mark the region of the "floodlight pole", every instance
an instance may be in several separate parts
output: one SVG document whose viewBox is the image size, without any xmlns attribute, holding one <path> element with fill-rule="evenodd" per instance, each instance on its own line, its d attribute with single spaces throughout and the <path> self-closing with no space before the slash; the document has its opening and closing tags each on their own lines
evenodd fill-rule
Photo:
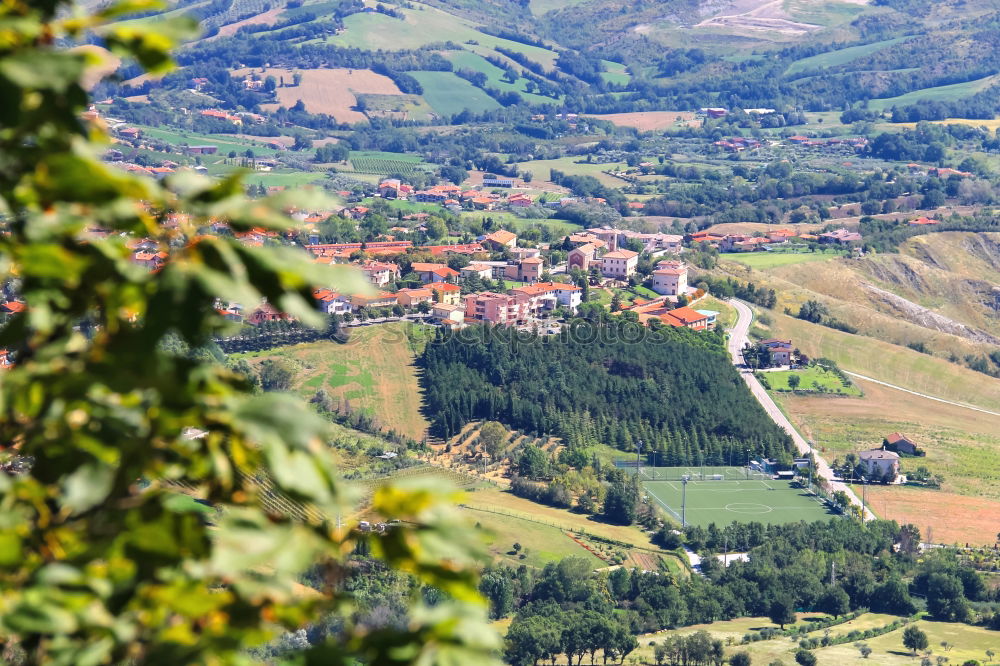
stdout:
<svg viewBox="0 0 1000 666">
<path fill-rule="evenodd" d="M 686 488 L 688 481 L 688 477 L 684 476 L 682 479 L 682 528 L 686 528 Z"/>
<path fill-rule="evenodd" d="M 862 513 L 861 518 L 863 524 L 865 520 L 867 500 L 867 490 L 868 480 L 866 476 L 862 477 L 863 482 L 862 505 Z"/>
<path fill-rule="evenodd" d="M 811 480 L 813 468 L 813 443 L 811 439 L 808 440 L 809 448 L 809 458 L 807 484 L 807 490 L 811 491 Z"/>
<path fill-rule="evenodd" d="M 637 441 L 636 445 L 637 453 L 637 473 L 636 477 L 639 478 L 641 471 L 641 453 L 643 442 L 641 439 Z"/>
<path fill-rule="evenodd" d="M 749 476 L 750 452 L 750 448 L 746 449 L 746 479 L 749 480 Z"/>
</svg>

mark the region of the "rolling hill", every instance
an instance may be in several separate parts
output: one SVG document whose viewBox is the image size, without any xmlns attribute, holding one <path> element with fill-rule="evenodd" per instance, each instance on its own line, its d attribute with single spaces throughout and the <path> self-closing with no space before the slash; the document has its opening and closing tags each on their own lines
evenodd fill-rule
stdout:
<svg viewBox="0 0 1000 666">
<path fill-rule="evenodd" d="M 517 105 L 545 108 L 564 102 L 576 112 L 601 113 L 666 110 L 692 111 L 703 106 L 798 107 L 813 111 L 839 111 L 850 105 L 878 112 L 932 106 L 935 117 L 991 118 L 1000 107 L 998 30 L 988 0 L 947 0 L 933 5 L 925 0 L 852 0 L 843 2 L 739 0 L 675 0 L 669 4 L 613 0 L 534 0 L 525 10 L 503 1 L 435 0 L 401 3 L 348 1 L 264 2 L 237 0 L 231 4 L 182 2 L 172 12 L 194 12 L 208 31 L 208 38 L 194 44 L 188 64 L 193 73 L 223 51 L 244 64 L 312 70 L 327 68 L 369 69 L 394 79 L 403 94 L 425 95 L 423 102 L 445 116 Z M 481 92 L 473 94 L 449 77 L 424 74 L 462 70 L 485 78 L 466 78 Z M 346 121 L 358 122 L 361 111 L 354 107 L 341 111 Z M 934 43 L 935 58 L 923 57 L 925 44 Z"/>
</svg>

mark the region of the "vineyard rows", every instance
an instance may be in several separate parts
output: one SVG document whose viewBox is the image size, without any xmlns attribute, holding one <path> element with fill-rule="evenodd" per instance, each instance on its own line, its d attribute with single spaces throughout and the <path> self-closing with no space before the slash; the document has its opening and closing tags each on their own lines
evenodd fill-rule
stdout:
<svg viewBox="0 0 1000 666">
<path fill-rule="evenodd" d="M 370 157 L 351 157 L 351 164 L 356 172 L 382 175 L 399 174 L 405 176 L 421 170 L 421 164 L 416 162 L 400 160 Z"/>
</svg>

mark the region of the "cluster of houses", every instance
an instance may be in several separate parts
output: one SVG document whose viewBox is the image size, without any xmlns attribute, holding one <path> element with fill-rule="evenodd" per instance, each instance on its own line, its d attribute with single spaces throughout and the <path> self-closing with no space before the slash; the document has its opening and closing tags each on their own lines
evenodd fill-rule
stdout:
<svg viewBox="0 0 1000 666">
<path fill-rule="evenodd" d="M 313 295 L 321 312 L 345 316 L 367 309 L 398 306 L 408 311 L 418 310 L 443 326 L 460 327 L 476 322 L 523 326 L 558 308 L 574 313 L 582 301 L 582 287 L 565 282 L 544 281 L 545 260 L 538 249 L 517 247 L 517 234 L 501 229 L 481 237 L 476 243 L 420 247 L 422 252 L 441 257 L 440 261 L 412 262 L 408 272 L 420 280 L 421 286 L 388 291 L 389 286 L 402 278 L 400 265 L 384 259 L 415 249 L 411 241 L 386 240 L 367 243 L 310 244 L 305 246 L 317 263 L 355 263 L 375 289 L 374 293 L 349 295 L 318 288 Z M 571 237 L 570 265 L 588 271 L 593 267 L 606 278 L 626 279 L 635 272 L 638 252 L 618 248 L 620 244 L 638 241 L 646 248 L 673 255 L 681 250 L 682 237 L 668 234 L 648 234 L 608 228 L 593 228 Z M 715 326 L 716 312 L 677 306 L 683 297 L 687 303 L 698 294 L 688 284 L 688 267 L 677 259 L 663 259 L 654 267 L 651 284 L 660 297 L 638 301 L 630 307 L 644 323 L 654 318 L 667 325 L 703 330 Z M 266 302 L 246 312 L 240 306 L 219 303 L 219 311 L 229 319 L 258 325 L 290 318 Z M 473 278 L 516 281 L 523 284 L 502 293 L 487 291 L 463 295 L 457 280 Z M 166 256 L 159 256 L 155 247 L 135 247 L 134 260 L 154 270 Z M 472 261 L 456 270 L 445 262 L 452 255 L 468 255 Z M 490 254 L 504 250 L 505 260 L 490 260 Z M 364 251 L 364 259 L 357 259 L 360 250 Z"/>
<path fill-rule="evenodd" d="M 569 241 L 573 247 L 568 254 L 568 267 L 587 272 L 594 270 L 605 277 L 620 280 L 626 280 L 637 272 L 639 253 L 627 248 L 635 242 L 639 243 L 645 251 L 667 254 L 679 254 L 683 248 L 683 236 L 663 233 L 643 233 L 627 230 L 602 227 L 589 229 L 583 232 L 569 236 Z"/>
<path fill-rule="evenodd" d="M 759 148 L 763 145 L 759 140 L 739 136 L 741 137 L 730 137 L 713 142 L 713 145 L 729 152 L 739 153 L 749 149 L 751 150 Z"/>
<path fill-rule="evenodd" d="M 453 255 L 471 256 L 473 260 L 458 271 L 445 263 L 413 262 L 409 269 L 422 283 L 421 287 L 388 292 L 382 289 L 401 278 L 398 264 L 368 258 L 357 265 L 377 291 L 373 294 L 346 296 L 326 290 L 317 290 L 315 297 L 326 314 L 349 314 L 363 308 L 388 307 L 398 305 L 406 309 L 423 308 L 440 324 L 454 327 L 477 321 L 506 325 L 524 325 L 532 318 L 559 307 L 574 311 L 581 301 L 581 289 L 574 285 L 552 282 L 541 282 L 545 262 L 537 248 L 517 248 L 517 234 L 501 229 L 486 235 L 476 243 L 421 247 L 423 251 L 444 258 Z M 413 247 L 412 241 L 381 241 L 372 243 L 314 244 L 305 246 L 319 263 L 346 263 L 354 253 L 362 249 L 370 255 L 398 255 Z M 460 287 L 454 281 L 472 277 L 490 280 L 515 280 L 526 284 L 503 293 L 486 292 L 462 296 Z M 506 250 L 512 258 L 500 261 L 488 260 L 490 252 Z"/>
<path fill-rule="evenodd" d="M 805 147 L 834 148 L 848 148 L 856 150 L 864 149 L 868 144 L 868 139 L 864 137 L 839 137 L 824 139 L 814 138 L 800 135 L 797 135 L 786 138 L 790 144 Z"/>
<path fill-rule="evenodd" d="M 820 243 L 846 246 L 858 243 L 864 238 L 859 232 L 843 228 L 817 234 L 801 232 L 786 228 L 772 230 L 759 234 L 723 234 L 707 231 L 701 231 L 689 234 L 685 237 L 686 241 L 693 245 L 705 243 L 724 252 L 748 252 L 761 251 L 795 241 L 804 242 L 816 241 Z M 936 221 L 918 223 L 936 223 Z"/>
<path fill-rule="evenodd" d="M 973 173 L 945 167 L 925 166 L 915 163 L 911 163 L 906 166 L 911 174 L 924 174 L 931 177 L 936 177 L 942 179 L 947 179 L 953 176 L 961 178 L 969 178 L 974 177 Z"/>
<path fill-rule="evenodd" d="M 536 204 L 535 197 L 518 191 L 507 195 L 481 189 L 464 189 L 458 186 L 449 184 L 436 185 L 422 190 L 416 190 L 413 186 L 395 178 L 389 178 L 382 181 L 377 188 L 378 195 L 386 199 L 410 200 L 420 203 L 437 204 L 456 211 L 468 209 L 489 211 L 501 209 L 510 209 L 525 208 Z M 486 178 L 483 183 L 484 187 L 499 187 L 510 188 L 514 186 L 514 179 L 503 179 L 502 182 Z"/>
</svg>

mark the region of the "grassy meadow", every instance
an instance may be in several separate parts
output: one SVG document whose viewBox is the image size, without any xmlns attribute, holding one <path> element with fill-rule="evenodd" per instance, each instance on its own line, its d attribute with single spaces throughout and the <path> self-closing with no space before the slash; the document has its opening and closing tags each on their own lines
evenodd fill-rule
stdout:
<svg viewBox="0 0 1000 666">
<path fill-rule="evenodd" d="M 557 55 L 554 51 L 489 35 L 476 29 L 473 23 L 427 5 L 420 5 L 414 9 L 400 8 L 406 18 L 402 20 L 379 13 L 358 13 L 347 16 L 344 20 L 345 30 L 338 35 L 321 40 L 337 46 L 373 50 L 397 51 L 407 49 L 415 49 L 435 43 L 449 42 L 462 43 L 472 41 L 492 50 L 498 46 L 521 53 L 548 69 L 552 69 Z"/>
<path fill-rule="evenodd" d="M 345 345 L 325 340 L 241 355 L 255 366 L 268 358 L 283 357 L 299 365 L 293 389 L 307 399 L 323 388 L 334 400 L 347 401 L 353 409 L 361 409 L 372 415 L 380 425 L 418 440 L 424 437 L 428 424 L 421 411 L 422 396 L 413 362 L 416 351 L 425 339 L 425 328 L 405 323 L 390 323 L 351 329 L 350 339 Z"/>
<path fill-rule="evenodd" d="M 465 69 L 483 73 L 487 76 L 489 86 L 505 92 L 517 92 L 525 101 L 535 104 L 556 104 L 558 100 L 540 95 L 526 92 L 527 78 L 520 78 L 512 83 L 504 79 L 504 71 L 478 54 L 467 50 L 462 50 L 449 53 L 447 57 L 452 63 L 456 70 Z M 519 70 L 523 69 L 519 65 L 515 65 L 515 69 Z"/>
<path fill-rule="evenodd" d="M 524 518 L 499 514 L 473 509 L 466 509 L 462 512 L 481 532 L 482 537 L 494 559 L 514 568 L 523 564 L 540 568 L 550 562 L 556 562 L 567 557 L 581 557 L 596 569 L 606 565 L 603 561 L 574 541 L 561 529 Z M 518 552 L 512 548 L 515 543 L 520 544 L 521 548 Z"/>
<path fill-rule="evenodd" d="M 835 361 L 841 368 L 936 397 L 993 410 L 1000 411 L 1000 382 L 986 375 L 973 371 L 940 358 L 918 352 L 871 337 L 851 334 L 801 320 L 787 315 L 774 313 L 769 333 L 784 339 L 792 339 L 795 345 L 812 358 L 826 357 Z M 973 412 L 969 412 L 970 418 L 980 418 Z"/>
<path fill-rule="evenodd" d="M 536 180 L 548 180 L 550 176 L 550 171 L 554 169 L 570 175 L 588 175 L 596 178 L 605 185 L 612 187 L 620 187 L 626 182 L 603 172 L 621 170 L 627 166 L 623 163 L 615 164 L 603 164 L 580 162 L 578 157 L 565 157 L 556 159 L 534 160 L 518 164 L 519 170 L 532 172 Z"/>
<path fill-rule="evenodd" d="M 828 261 L 843 254 L 836 252 L 755 252 L 723 255 L 723 259 L 737 262 L 758 270 L 764 270 L 784 266 Z"/>
<path fill-rule="evenodd" d="M 500 104 L 485 92 L 451 72 L 414 71 L 409 73 L 423 86 L 423 97 L 432 108 L 441 115 L 454 115 L 466 109 L 475 112 L 489 111 L 500 108 Z"/>
<path fill-rule="evenodd" d="M 859 388 L 852 384 L 845 384 L 837 374 L 821 366 L 812 366 L 800 370 L 780 371 L 763 373 L 773 391 L 793 391 L 789 381 L 792 376 L 798 376 L 800 382 L 795 391 L 824 392 L 836 394 L 858 396 L 862 394 Z"/>
<path fill-rule="evenodd" d="M 563 509 L 539 504 L 495 488 L 488 488 L 468 494 L 463 504 L 471 508 L 470 513 L 476 521 L 482 521 L 481 516 L 501 514 L 499 518 L 520 519 L 540 522 L 545 526 L 563 532 L 572 531 L 625 543 L 630 545 L 629 552 L 654 553 L 664 560 L 666 566 L 675 573 L 686 575 L 687 568 L 674 553 L 660 550 L 651 544 L 649 535 L 636 525 L 628 526 L 613 525 L 596 520 L 590 516 Z M 498 542 L 496 547 L 509 549 L 513 542 Z M 574 544 L 572 540 L 564 536 L 567 542 Z"/>
<path fill-rule="evenodd" d="M 868 108 L 872 110 L 881 111 L 897 106 L 902 107 L 930 101 L 953 101 L 970 97 L 993 85 L 997 80 L 996 74 L 979 79 L 959 83 L 916 90 L 896 97 L 873 99 L 869 101 Z"/>
<path fill-rule="evenodd" d="M 908 36 L 892 39 L 879 41 L 866 44 L 839 49 L 800 59 L 794 62 L 786 69 L 785 74 L 790 75 L 805 71 L 817 69 L 824 69 L 846 64 L 908 39 Z"/>
</svg>

